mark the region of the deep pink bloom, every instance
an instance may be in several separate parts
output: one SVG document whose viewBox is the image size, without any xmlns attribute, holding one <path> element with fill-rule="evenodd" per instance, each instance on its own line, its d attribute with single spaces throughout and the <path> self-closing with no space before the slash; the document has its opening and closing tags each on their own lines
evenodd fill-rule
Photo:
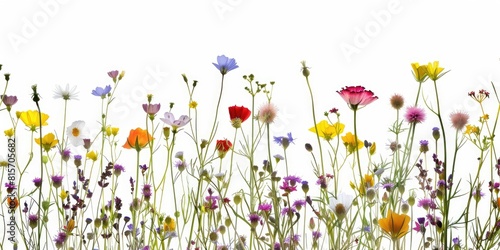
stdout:
<svg viewBox="0 0 500 250">
<path fill-rule="evenodd" d="M 160 110 L 161 104 L 142 104 L 143 110 L 149 115 L 154 115 Z"/>
<path fill-rule="evenodd" d="M 263 203 L 258 206 L 258 210 L 263 211 L 270 212 L 272 208 L 272 204 L 267 203 Z"/>
<path fill-rule="evenodd" d="M 374 95 L 375 94 L 371 91 L 367 90 L 363 87 L 361 86 L 350 86 L 342 88 L 340 91 L 337 91 L 344 100 L 352 110 L 356 110 L 365 106 L 369 104 L 378 99 L 378 97 Z"/>
<path fill-rule="evenodd" d="M 408 107 L 406 113 L 404 116 L 407 122 L 410 123 L 420 123 L 424 121 L 426 117 L 424 110 L 418 107 Z"/>
</svg>

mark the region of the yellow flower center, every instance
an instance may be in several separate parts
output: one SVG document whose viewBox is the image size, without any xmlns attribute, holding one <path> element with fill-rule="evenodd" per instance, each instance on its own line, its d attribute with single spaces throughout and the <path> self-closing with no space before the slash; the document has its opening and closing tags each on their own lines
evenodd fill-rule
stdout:
<svg viewBox="0 0 500 250">
<path fill-rule="evenodd" d="M 79 129 L 77 128 L 73 128 L 72 130 L 72 134 L 74 137 L 78 137 L 80 133 Z"/>
</svg>

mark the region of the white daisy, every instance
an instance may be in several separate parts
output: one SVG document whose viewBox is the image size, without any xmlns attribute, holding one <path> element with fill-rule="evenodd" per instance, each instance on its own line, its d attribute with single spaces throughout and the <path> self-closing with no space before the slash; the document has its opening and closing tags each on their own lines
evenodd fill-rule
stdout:
<svg viewBox="0 0 500 250">
<path fill-rule="evenodd" d="M 72 123 L 67 129 L 67 135 L 69 140 L 72 145 L 76 147 L 79 146 L 84 145 L 84 139 L 88 138 L 88 134 L 89 134 L 88 130 L 85 126 L 85 122 L 80 120 Z"/>
<path fill-rule="evenodd" d="M 343 219 L 346 217 L 347 213 L 352 205 L 352 203 L 354 198 L 353 196 L 343 192 L 342 192 L 336 197 L 338 198 L 331 197 L 330 200 L 330 208 L 334 213 L 338 219 Z"/>
<path fill-rule="evenodd" d="M 78 100 L 77 96 L 78 92 L 76 92 L 76 86 L 72 86 L 70 89 L 69 83 L 68 85 L 67 83 L 64 89 L 59 85 L 57 85 L 55 90 L 54 93 L 54 98 L 56 99 L 60 98 L 66 100 Z"/>
</svg>

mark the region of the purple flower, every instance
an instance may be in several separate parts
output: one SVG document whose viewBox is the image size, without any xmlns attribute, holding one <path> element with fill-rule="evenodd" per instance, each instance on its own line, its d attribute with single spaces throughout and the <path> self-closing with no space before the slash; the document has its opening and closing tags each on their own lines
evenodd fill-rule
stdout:
<svg viewBox="0 0 500 250">
<path fill-rule="evenodd" d="M 257 214 L 253 213 L 249 215 L 247 216 L 249 216 L 249 220 L 252 227 L 253 228 L 255 228 L 259 223 L 261 219 L 261 217 Z"/>
<path fill-rule="evenodd" d="M 183 161 L 179 160 L 173 165 L 178 169 L 178 170 L 182 172 L 187 166 L 187 165 L 186 161 L 182 160 Z"/>
<path fill-rule="evenodd" d="M 143 186 L 142 193 L 144 197 L 145 200 L 148 201 L 149 201 L 152 194 L 151 185 L 149 184 L 144 184 Z"/>
<path fill-rule="evenodd" d="M 414 123 L 414 124 L 423 122 L 425 120 L 426 116 L 424 110 L 418 107 L 408 107 L 406 113 L 404 116 L 407 122 L 410 123 Z"/>
<path fill-rule="evenodd" d="M 42 183 L 42 179 L 38 177 L 35 177 L 33 180 L 33 182 L 36 188 L 37 187 L 41 187 Z"/>
<path fill-rule="evenodd" d="M 71 155 L 71 153 L 70 149 L 64 149 L 60 152 L 61 154 L 62 159 L 66 162 L 68 161 Z"/>
<path fill-rule="evenodd" d="M 96 89 L 94 90 L 92 90 L 92 95 L 97 96 L 103 98 L 105 98 L 106 95 L 110 93 L 111 89 L 111 86 L 109 85 L 107 85 L 104 89 L 100 87 L 96 87 Z"/>
<path fill-rule="evenodd" d="M 296 234 L 295 235 L 285 238 L 284 244 L 289 244 L 298 245 L 300 240 L 300 235 Z"/>
<path fill-rule="evenodd" d="M 57 188 L 61 187 L 63 178 L 64 178 L 64 176 L 58 175 L 53 175 L 52 177 L 51 175 L 52 185 L 56 188 Z"/>
<path fill-rule="evenodd" d="M 285 177 L 284 176 L 283 180 L 290 183 L 290 185 L 295 186 L 297 182 L 298 183 L 301 183 L 301 178 L 297 176 L 290 175 Z"/>
<path fill-rule="evenodd" d="M 295 200 L 293 204 L 293 208 L 294 207 L 298 210 L 299 210 L 304 206 L 306 205 L 306 201 L 302 199 L 298 199 L 300 200 Z"/>
<path fill-rule="evenodd" d="M 67 236 L 65 232 L 59 232 L 54 239 L 54 241 L 56 245 L 57 248 L 62 248 L 67 238 Z"/>
<path fill-rule="evenodd" d="M 11 189 L 10 190 L 16 189 L 16 185 L 15 184 L 10 182 L 6 182 L 5 185 L 5 186 L 7 189 L 7 190 Z"/>
<path fill-rule="evenodd" d="M 452 239 L 452 241 L 455 247 L 456 246 L 460 246 L 461 244 L 461 240 L 457 237 L 456 237 Z"/>
<path fill-rule="evenodd" d="M 286 149 L 289 145 L 290 143 L 294 143 L 294 138 L 292 136 L 291 132 L 288 132 L 286 137 L 282 136 L 273 136 L 274 140 L 279 146 L 283 146 Z"/>
<path fill-rule="evenodd" d="M 297 212 L 295 208 L 291 207 L 284 207 L 281 211 L 281 215 L 284 216 L 289 215 L 287 216 L 291 216 Z"/>
<path fill-rule="evenodd" d="M 119 164 L 114 164 L 113 169 L 114 167 L 114 173 L 117 177 L 118 176 L 123 172 L 125 172 L 125 170 L 123 166 Z"/>
<path fill-rule="evenodd" d="M 235 69 L 239 67 L 236 62 L 234 58 L 229 58 L 224 55 L 221 55 L 217 57 L 217 63 L 213 63 L 213 64 L 221 73 L 223 75 L 227 74 L 230 71 Z"/>
<path fill-rule="evenodd" d="M 280 189 L 284 190 L 286 193 L 290 193 L 297 190 L 296 186 L 292 185 L 290 185 L 288 181 L 284 181 L 282 186 L 280 186 Z"/>
<path fill-rule="evenodd" d="M 39 219 L 37 214 L 30 214 L 28 217 L 29 225 L 32 229 L 36 227 L 37 227 L 38 223 L 38 219 Z"/>
<path fill-rule="evenodd" d="M 272 208 L 272 204 L 266 203 L 261 203 L 263 204 L 259 204 L 258 209 L 258 210 L 268 212 L 270 212 Z"/>
<path fill-rule="evenodd" d="M 429 223 L 428 220 L 426 223 L 425 218 L 426 217 L 419 217 L 415 223 L 415 227 L 412 229 L 415 230 L 417 232 L 425 233 L 425 227 L 427 227 Z"/>
<path fill-rule="evenodd" d="M 108 76 L 114 79 L 112 80 L 114 80 L 118 77 L 119 73 L 119 72 L 118 70 L 115 70 L 107 72 Z"/>
<path fill-rule="evenodd" d="M 188 115 L 183 115 L 179 117 L 180 118 L 176 120 L 173 114 L 169 112 L 167 112 L 164 114 L 164 118 L 160 118 L 160 120 L 161 120 L 168 125 L 170 125 L 174 131 L 174 132 L 178 130 L 177 129 L 186 125 L 192 119 L 187 116 Z"/>
<path fill-rule="evenodd" d="M 17 100 L 17 96 L 0 95 L 2 102 L 7 106 L 7 110 L 10 111 L 11 106 L 12 106 L 17 103 L 18 99 Z"/>
<path fill-rule="evenodd" d="M 313 231 L 312 234 L 313 240 L 315 240 L 315 241 L 319 239 L 322 235 L 320 231 Z"/>
<path fill-rule="evenodd" d="M 160 110 L 161 104 L 142 104 L 143 110 L 149 115 L 154 115 Z"/>
<path fill-rule="evenodd" d="M 421 207 L 428 211 L 429 208 L 433 209 L 436 209 L 437 207 L 437 206 L 431 198 L 424 198 L 420 200 L 419 201 L 417 204 L 418 207 Z"/>
</svg>

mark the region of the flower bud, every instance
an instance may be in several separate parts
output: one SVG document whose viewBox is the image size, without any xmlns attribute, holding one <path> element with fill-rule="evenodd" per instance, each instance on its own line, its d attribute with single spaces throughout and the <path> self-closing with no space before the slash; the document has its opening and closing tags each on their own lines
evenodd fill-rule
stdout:
<svg viewBox="0 0 500 250">
<path fill-rule="evenodd" d="M 409 204 L 405 202 L 405 204 L 404 202 L 401 206 L 401 211 L 405 214 L 407 214 L 409 212 L 409 208 L 410 208 Z"/>
<path fill-rule="evenodd" d="M 440 132 L 438 127 L 434 127 L 432 130 L 432 135 L 435 140 L 439 140 L 440 136 Z"/>
</svg>

